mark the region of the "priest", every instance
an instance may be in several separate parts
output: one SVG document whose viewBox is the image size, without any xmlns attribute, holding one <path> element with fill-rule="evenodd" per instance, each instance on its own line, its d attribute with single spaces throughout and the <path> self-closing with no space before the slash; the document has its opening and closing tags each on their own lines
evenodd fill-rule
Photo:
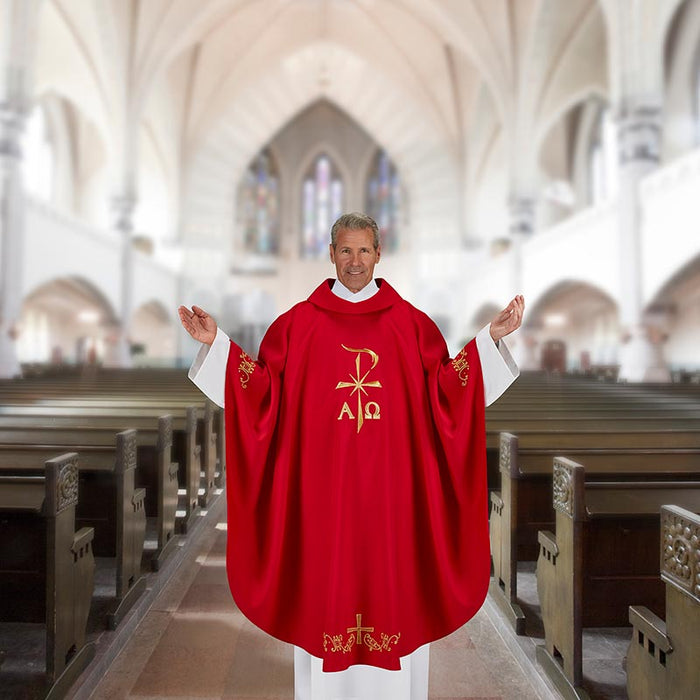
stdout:
<svg viewBox="0 0 700 700">
<path fill-rule="evenodd" d="M 502 338 L 520 326 L 525 302 L 519 295 L 452 359 L 443 338 L 431 319 L 399 296 L 386 280 L 374 279 L 374 268 L 382 257 L 377 224 L 368 216 L 355 213 L 341 216 L 331 228 L 330 256 L 338 277 L 322 282 L 310 297 L 279 317 L 265 334 L 256 361 L 233 342 L 200 307 L 178 309 L 183 327 L 203 345 L 188 374 L 202 391 L 225 410 L 228 521 L 227 572 L 232 595 L 241 611 L 256 625 L 277 638 L 295 645 L 295 700 L 427 700 L 429 643 L 456 630 L 473 616 L 485 599 L 490 571 L 487 512 L 484 408 L 506 389 L 519 373 Z"/>
</svg>

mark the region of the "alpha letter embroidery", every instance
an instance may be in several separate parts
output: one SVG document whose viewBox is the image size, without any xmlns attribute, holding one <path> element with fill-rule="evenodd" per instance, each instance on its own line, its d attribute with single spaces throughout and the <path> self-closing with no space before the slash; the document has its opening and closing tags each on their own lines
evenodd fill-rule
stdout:
<svg viewBox="0 0 700 700">
<path fill-rule="evenodd" d="M 452 366 L 461 382 L 462 386 L 466 386 L 468 379 L 469 369 L 470 369 L 465 348 L 464 347 L 452 361 Z"/>
<path fill-rule="evenodd" d="M 351 382 L 339 381 L 335 389 L 351 388 L 350 397 L 357 392 L 357 433 L 359 433 L 365 420 L 380 420 L 380 406 L 373 400 L 363 406 L 362 395 L 368 396 L 367 387 L 379 388 L 383 387 L 379 381 L 366 381 L 369 374 L 377 365 L 379 358 L 375 352 L 367 348 L 355 349 L 340 345 L 344 350 L 356 354 L 355 363 L 356 375 L 350 374 Z M 338 417 L 339 421 L 345 416 L 351 419 L 355 418 L 347 402 L 345 402 Z M 362 376 L 361 371 L 361 360 L 363 353 L 369 355 L 371 360 L 371 365 Z"/>
<path fill-rule="evenodd" d="M 255 364 L 251 357 L 243 350 L 240 355 L 241 361 L 239 368 L 239 377 L 242 388 L 246 389 L 251 376 L 255 368 Z"/>
</svg>

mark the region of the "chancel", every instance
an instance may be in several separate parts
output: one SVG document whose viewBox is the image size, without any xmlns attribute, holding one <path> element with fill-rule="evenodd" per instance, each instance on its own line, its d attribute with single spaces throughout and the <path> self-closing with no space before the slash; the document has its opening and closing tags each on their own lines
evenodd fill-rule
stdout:
<svg viewBox="0 0 700 700">
<path fill-rule="evenodd" d="M 686 697 L 700 682 L 692 657 L 696 590 L 700 384 L 700 250 L 695 224 L 700 218 L 700 0 L 579 0 L 555 3 L 419 0 L 158 0 L 146 2 L 0 0 L 0 608 L 0 696 L 11 698 L 76 697 L 342 698 L 354 692 L 341 680 L 366 670 L 365 698 L 412 698 Z M 377 222 L 379 260 L 370 279 L 328 257 L 333 222 L 353 211 Z M 203 310 L 218 325 L 218 341 L 204 348 L 180 325 L 180 307 Z M 483 329 L 520 296 L 527 302 L 520 328 L 494 342 Z M 341 332 L 365 315 L 340 311 L 350 306 L 390 319 L 400 309 L 414 309 L 399 324 L 379 322 L 369 339 Z M 481 390 L 484 400 L 469 399 L 471 427 L 483 411 L 484 445 L 463 441 L 458 401 Z M 490 557 L 491 577 L 475 584 L 461 558 L 468 549 Z M 484 450 L 482 496 L 460 489 Z M 521 374 L 507 389 L 482 360 L 487 353 L 511 374 Z M 333 474 L 352 507 L 322 499 Z M 318 466 L 340 434 L 336 473 Z M 368 606 L 328 599 L 330 589 L 360 595 Z M 262 401 L 261 366 L 281 389 Z M 412 475 L 407 482 L 381 471 L 392 459 Z M 227 419 L 226 375 L 239 413 Z M 446 343 L 439 370 L 431 364 L 438 336 Z M 406 516 L 397 506 L 410 492 L 418 505 Z M 274 436 L 259 411 L 276 407 Z M 467 511 L 481 529 L 460 536 Z M 352 471 L 351 464 L 382 465 L 378 472 Z M 454 451 L 463 450 L 464 471 L 454 468 Z M 376 438 L 386 429 L 399 431 L 390 441 Z"/>
</svg>

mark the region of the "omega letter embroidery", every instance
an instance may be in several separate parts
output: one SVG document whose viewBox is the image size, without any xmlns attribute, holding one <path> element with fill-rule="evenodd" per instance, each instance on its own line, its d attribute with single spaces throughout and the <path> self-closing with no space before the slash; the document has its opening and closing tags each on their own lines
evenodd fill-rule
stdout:
<svg viewBox="0 0 700 700">
<path fill-rule="evenodd" d="M 380 406 L 376 401 L 370 401 L 364 406 L 362 400 L 362 394 L 368 396 L 367 387 L 382 388 L 380 381 L 367 381 L 367 377 L 376 366 L 379 360 L 378 354 L 368 348 L 356 349 L 341 345 L 344 350 L 356 354 L 355 365 L 356 375 L 350 374 L 351 382 L 341 381 L 336 385 L 335 389 L 351 388 L 350 397 L 357 392 L 357 433 L 359 433 L 365 420 L 380 420 Z M 355 418 L 347 402 L 345 402 L 338 416 L 339 421 L 345 416 L 351 419 Z M 361 375 L 361 360 L 364 353 L 370 356 L 371 364 L 365 373 Z"/>
</svg>

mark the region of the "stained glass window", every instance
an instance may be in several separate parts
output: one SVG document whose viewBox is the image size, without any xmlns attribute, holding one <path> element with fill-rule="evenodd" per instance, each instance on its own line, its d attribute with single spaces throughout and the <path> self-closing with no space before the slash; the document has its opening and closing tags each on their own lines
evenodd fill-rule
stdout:
<svg viewBox="0 0 700 700">
<path fill-rule="evenodd" d="M 327 255 L 330 236 L 330 229 L 333 223 L 343 213 L 344 187 L 342 179 L 335 165 L 328 155 L 320 154 L 305 175 L 302 190 L 302 241 L 301 256 L 305 258 L 322 258 Z"/>
<path fill-rule="evenodd" d="M 400 180 L 396 168 L 385 151 L 379 149 L 373 159 L 367 181 L 366 196 L 366 211 L 378 224 L 380 232 L 380 238 L 383 252 L 392 252 L 398 249 L 399 228 L 401 200 L 401 191 Z"/>
<path fill-rule="evenodd" d="M 277 168 L 271 153 L 266 148 L 255 159 L 246 172 L 239 190 L 239 220 L 241 224 L 244 251 L 264 255 L 277 254 L 279 247 L 279 212 L 280 208 L 279 177 Z"/>
</svg>

